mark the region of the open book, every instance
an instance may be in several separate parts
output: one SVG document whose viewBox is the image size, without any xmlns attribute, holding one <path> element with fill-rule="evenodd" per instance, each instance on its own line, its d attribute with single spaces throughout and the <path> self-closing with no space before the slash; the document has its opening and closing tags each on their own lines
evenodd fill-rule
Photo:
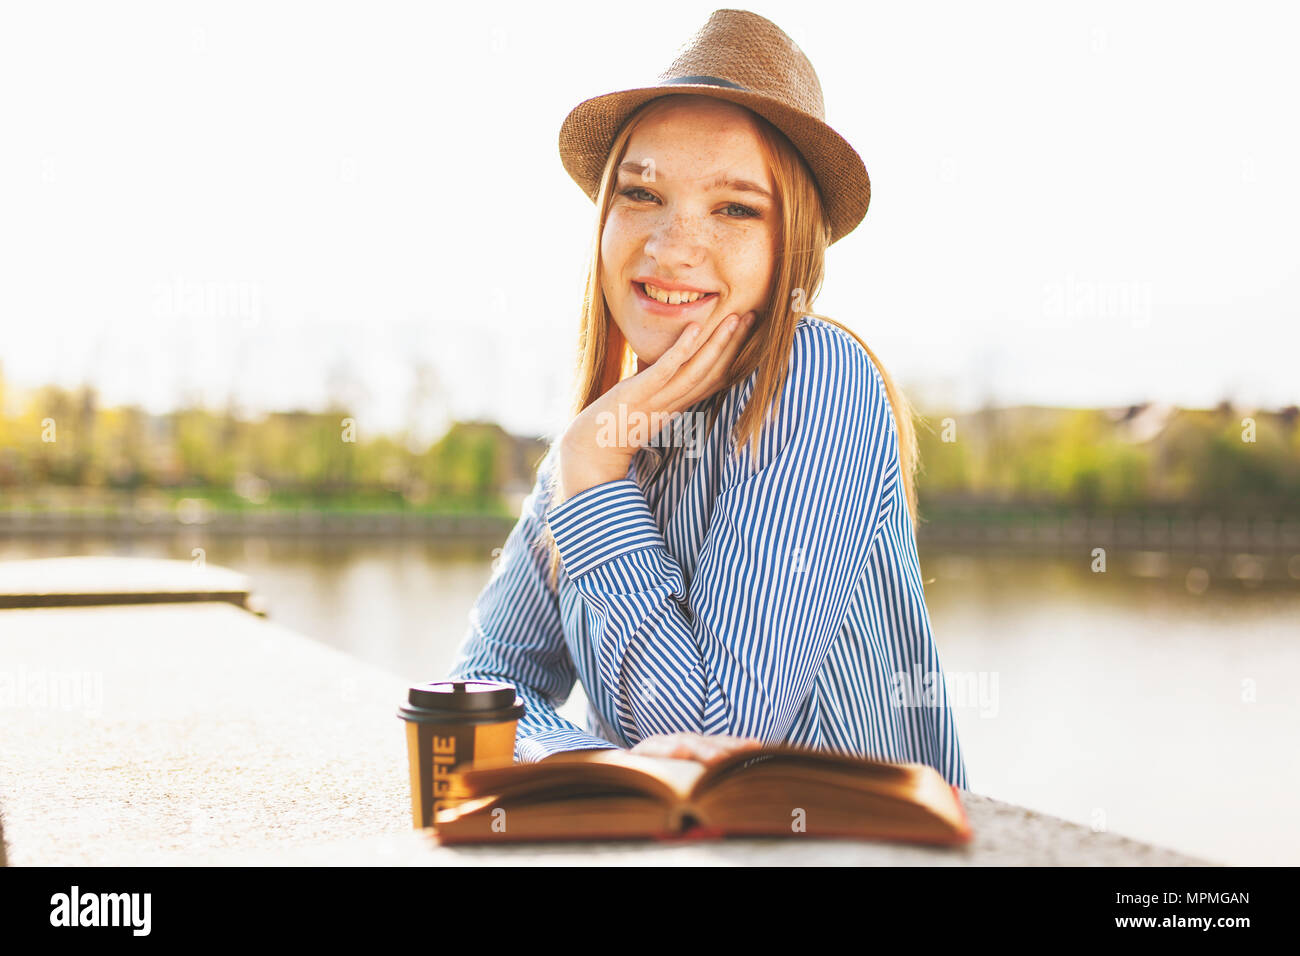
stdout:
<svg viewBox="0 0 1300 956">
<path fill-rule="evenodd" d="M 785 745 L 773 745 L 733 754 L 710 766 L 693 760 L 642 756 L 615 749 L 559 753 L 537 763 L 517 764 L 505 759 L 452 773 L 448 798 L 457 802 L 434 815 L 433 827 L 442 843 L 649 838 L 702 838 L 735 835 L 780 836 L 802 835 L 884 839 L 939 844 L 967 843 L 973 834 L 956 790 L 932 766 L 916 763 L 892 763 Z"/>
</svg>

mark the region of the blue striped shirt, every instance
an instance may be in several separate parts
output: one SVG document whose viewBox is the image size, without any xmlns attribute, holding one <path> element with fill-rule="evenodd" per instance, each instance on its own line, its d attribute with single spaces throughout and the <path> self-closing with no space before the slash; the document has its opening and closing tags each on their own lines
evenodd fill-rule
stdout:
<svg viewBox="0 0 1300 956">
<path fill-rule="evenodd" d="M 548 453 L 490 580 L 470 612 L 470 626 L 449 677 L 513 683 L 527 706 L 517 731 L 515 759 L 529 763 L 561 750 L 632 746 L 648 736 L 682 731 L 743 736 L 935 767 L 948 782 L 968 789 L 966 772 L 924 598 L 912 523 L 898 464 L 898 436 L 883 380 L 867 354 L 851 336 L 832 324 L 804 315 L 796 325 L 788 376 L 775 419 L 764 425 L 754 470 L 749 443 L 731 451 L 731 428 L 749 399 L 756 374 L 691 409 L 719 407 L 709 434 L 637 450 L 626 477 L 593 486 L 552 507 L 545 484 L 557 450 Z M 547 521 L 562 557 L 556 592 L 547 585 L 545 551 L 531 547 L 544 526 Z M 556 715 L 579 679 L 589 700 L 586 730 Z"/>
</svg>

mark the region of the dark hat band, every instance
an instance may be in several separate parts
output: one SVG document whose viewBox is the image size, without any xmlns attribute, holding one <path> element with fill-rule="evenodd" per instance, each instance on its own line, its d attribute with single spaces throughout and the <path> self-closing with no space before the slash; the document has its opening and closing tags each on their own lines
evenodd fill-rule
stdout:
<svg viewBox="0 0 1300 956">
<path fill-rule="evenodd" d="M 692 84 L 717 86 L 749 92 L 748 88 L 728 80 L 716 77 L 704 75 L 693 75 L 673 78 L 661 81 L 660 85 L 679 84 Z"/>
</svg>

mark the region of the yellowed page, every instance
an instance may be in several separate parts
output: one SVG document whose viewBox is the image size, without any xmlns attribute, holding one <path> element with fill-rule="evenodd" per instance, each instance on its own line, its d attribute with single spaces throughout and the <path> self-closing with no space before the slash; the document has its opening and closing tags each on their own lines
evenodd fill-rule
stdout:
<svg viewBox="0 0 1300 956">
<path fill-rule="evenodd" d="M 609 764 L 643 772 L 663 782 L 673 789 L 682 801 L 688 800 L 695 785 L 706 769 L 704 763 L 687 759 L 651 757 L 635 754 L 619 749 L 607 749 L 596 751 L 575 752 L 571 755 L 559 754 L 547 759 L 545 763 L 562 762 Z"/>
<path fill-rule="evenodd" d="M 473 768 L 452 775 L 452 791 L 454 796 L 462 798 L 492 794 L 511 794 L 561 788 L 565 779 L 590 783 L 603 778 L 607 782 L 642 789 L 662 797 L 666 801 L 686 802 L 692 788 L 705 771 L 704 764 L 691 760 L 633 755 L 619 748 L 557 753 L 537 763 L 521 764 L 505 759 L 476 762 Z"/>
</svg>

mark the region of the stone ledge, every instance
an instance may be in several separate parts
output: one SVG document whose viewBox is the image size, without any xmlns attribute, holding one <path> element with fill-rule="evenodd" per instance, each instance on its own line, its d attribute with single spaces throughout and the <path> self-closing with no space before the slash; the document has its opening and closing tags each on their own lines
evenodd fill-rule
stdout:
<svg viewBox="0 0 1300 956">
<path fill-rule="evenodd" d="M 189 561 L 101 556 L 77 556 L 0 562 L 0 608 L 15 608 L 187 602 L 192 601 L 225 601 L 241 607 L 253 608 L 248 577 L 230 569 L 193 563 Z"/>
<path fill-rule="evenodd" d="M 440 847 L 431 834 L 412 831 L 404 734 L 395 710 L 409 682 L 232 605 L 208 603 L 0 610 L 0 662 L 18 699 L 0 709 L 0 736 L 7 743 L 0 771 L 0 804 L 10 865 L 488 865 L 492 864 L 709 865 L 1209 865 L 1213 864 L 974 794 L 962 793 L 976 839 L 964 848 L 939 848 L 865 840 L 733 839 L 686 843 L 589 843 Z"/>
</svg>

